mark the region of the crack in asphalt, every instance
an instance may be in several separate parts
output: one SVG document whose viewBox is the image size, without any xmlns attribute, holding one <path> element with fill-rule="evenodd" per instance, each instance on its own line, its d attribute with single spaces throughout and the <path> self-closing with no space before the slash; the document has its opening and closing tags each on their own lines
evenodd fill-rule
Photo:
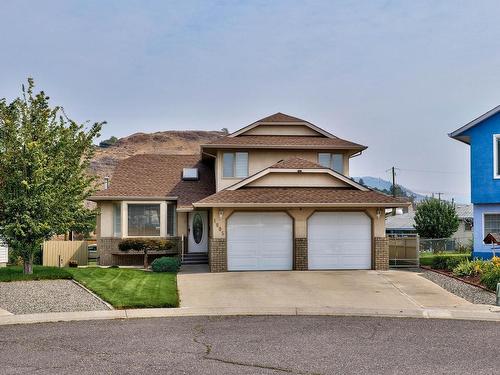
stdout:
<svg viewBox="0 0 500 375">
<path fill-rule="evenodd" d="M 262 369 L 282 372 L 291 374 L 304 375 L 322 375 L 321 373 L 300 371 L 301 370 L 293 370 L 293 369 L 261 364 L 244 362 L 234 360 L 219 358 L 211 355 L 212 351 L 212 344 L 199 340 L 202 336 L 206 337 L 205 329 L 203 325 L 198 325 L 194 327 L 195 331 L 195 335 L 193 338 L 193 342 L 204 347 L 204 354 L 201 359 L 227 364 L 245 367 Z"/>
</svg>

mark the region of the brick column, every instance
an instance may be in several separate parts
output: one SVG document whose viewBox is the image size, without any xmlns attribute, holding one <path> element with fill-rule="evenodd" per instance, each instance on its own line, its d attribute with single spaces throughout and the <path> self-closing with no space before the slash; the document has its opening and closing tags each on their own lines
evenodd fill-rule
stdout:
<svg viewBox="0 0 500 375">
<path fill-rule="evenodd" d="M 226 239 L 220 238 L 211 238 L 209 244 L 209 264 L 211 272 L 227 272 L 227 243 Z"/>
<path fill-rule="evenodd" d="M 307 238 L 295 238 L 294 242 L 295 246 L 294 257 L 294 270 L 298 270 L 302 271 L 304 270 L 308 270 L 308 245 Z"/>
<path fill-rule="evenodd" d="M 386 237 L 374 237 L 374 259 L 375 257 L 374 266 L 374 270 L 389 270 L 389 239 Z"/>
</svg>

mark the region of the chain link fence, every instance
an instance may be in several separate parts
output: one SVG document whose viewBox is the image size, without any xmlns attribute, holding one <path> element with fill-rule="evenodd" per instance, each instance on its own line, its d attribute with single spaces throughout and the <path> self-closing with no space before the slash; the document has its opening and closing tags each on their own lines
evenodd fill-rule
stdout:
<svg viewBox="0 0 500 375">
<path fill-rule="evenodd" d="M 448 252 L 467 253 L 472 251 L 472 238 L 442 238 L 434 239 L 424 238 L 420 238 L 419 245 L 419 252 L 429 252 L 433 253 Z"/>
</svg>

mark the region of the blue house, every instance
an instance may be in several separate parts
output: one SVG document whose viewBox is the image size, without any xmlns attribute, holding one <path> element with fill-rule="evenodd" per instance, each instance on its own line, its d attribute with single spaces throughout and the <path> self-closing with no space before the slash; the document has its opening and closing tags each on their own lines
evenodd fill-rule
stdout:
<svg viewBox="0 0 500 375">
<path fill-rule="evenodd" d="M 488 233 L 500 233 L 500 125 L 500 106 L 498 106 L 448 135 L 450 137 L 470 145 L 471 175 L 471 200 L 473 204 L 474 218 L 474 243 L 473 256 L 487 259 L 491 258 L 493 253 L 491 245 L 487 245 L 483 241 Z M 495 249 L 498 255 L 500 249 Z"/>
</svg>

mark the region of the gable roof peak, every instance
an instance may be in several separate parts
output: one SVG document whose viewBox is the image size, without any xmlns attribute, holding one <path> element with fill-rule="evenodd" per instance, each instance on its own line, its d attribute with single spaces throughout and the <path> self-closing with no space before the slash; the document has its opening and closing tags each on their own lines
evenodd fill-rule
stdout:
<svg viewBox="0 0 500 375">
<path fill-rule="evenodd" d="M 308 121 L 292 116 L 286 114 L 281 112 L 276 113 L 256 121 L 256 123 L 266 123 L 270 122 L 275 123 L 309 123 Z"/>
</svg>

